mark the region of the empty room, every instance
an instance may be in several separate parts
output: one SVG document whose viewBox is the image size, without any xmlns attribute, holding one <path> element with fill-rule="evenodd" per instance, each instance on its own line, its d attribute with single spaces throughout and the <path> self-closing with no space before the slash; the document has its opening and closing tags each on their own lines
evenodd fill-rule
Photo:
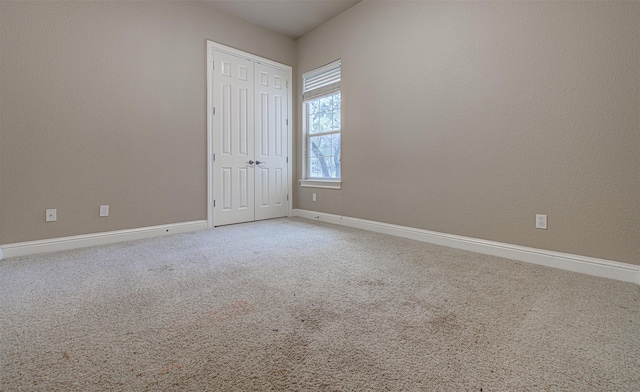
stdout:
<svg viewBox="0 0 640 392">
<path fill-rule="evenodd" d="M 390 0 L 0 1 L 0 391 L 640 391 L 640 1 L 416 1 Z"/>
</svg>

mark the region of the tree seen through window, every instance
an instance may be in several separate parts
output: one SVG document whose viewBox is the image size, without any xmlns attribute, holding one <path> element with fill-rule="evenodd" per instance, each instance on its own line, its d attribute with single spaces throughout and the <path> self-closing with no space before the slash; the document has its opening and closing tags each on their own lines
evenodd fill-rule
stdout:
<svg viewBox="0 0 640 392">
<path fill-rule="evenodd" d="M 329 95 L 307 101 L 306 114 L 308 142 L 308 171 L 309 178 L 320 178 L 335 179 L 340 178 L 341 120 L 341 95 L 339 91 Z"/>
</svg>

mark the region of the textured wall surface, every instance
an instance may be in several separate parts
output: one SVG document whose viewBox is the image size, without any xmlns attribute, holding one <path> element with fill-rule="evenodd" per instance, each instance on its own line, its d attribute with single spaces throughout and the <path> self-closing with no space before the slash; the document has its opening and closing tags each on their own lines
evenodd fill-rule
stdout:
<svg viewBox="0 0 640 392">
<path fill-rule="evenodd" d="M 295 42 L 289 38 L 269 32 L 198 2 L 0 2 L 0 244 L 187 221 L 206 219 L 207 186 L 206 133 L 206 43 L 208 39 L 290 65 L 295 63 Z M 58 222 L 45 224 L 46 208 L 58 208 Z M 98 218 L 99 204 L 110 204 L 110 217 Z"/>
<path fill-rule="evenodd" d="M 343 127 L 342 162 L 343 188 L 338 191 L 297 187 L 294 200 L 295 207 L 544 249 L 640 264 L 640 13 L 639 2 L 387 2 L 365 1 L 297 40 L 297 75 L 341 57 L 342 61 Z M 548 214 L 548 230 L 535 230 L 535 213 Z M 312 192 L 318 193 L 318 202 L 311 202 Z"/>
</svg>

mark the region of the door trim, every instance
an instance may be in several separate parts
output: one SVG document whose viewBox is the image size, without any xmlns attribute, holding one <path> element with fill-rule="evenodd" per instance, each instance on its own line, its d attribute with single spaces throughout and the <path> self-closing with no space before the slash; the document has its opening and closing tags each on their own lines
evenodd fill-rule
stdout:
<svg viewBox="0 0 640 392">
<path fill-rule="evenodd" d="M 289 85 L 287 93 L 288 97 L 288 119 L 287 132 L 288 138 L 287 149 L 288 163 L 287 167 L 288 175 L 287 191 L 288 195 L 288 216 L 292 215 L 293 188 L 292 184 L 293 172 L 293 134 L 292 130 L 293 126 L 292 77 L 292 67 L 230 47 L 220 44 L 207 39 L 207 140 L 207 225 L 209 229 L 214 228 L 214 214 L 213 201 L 214 193 L 213 164 L 214 166 L 213 155 L 214 150 L 213 141 L 213 110 L 214 106 L 212 85 L 213 81 L 213 55 L 215 50 L 222 51 L 240 57 L 281 69 L 287 72 Z"/>
</svg>

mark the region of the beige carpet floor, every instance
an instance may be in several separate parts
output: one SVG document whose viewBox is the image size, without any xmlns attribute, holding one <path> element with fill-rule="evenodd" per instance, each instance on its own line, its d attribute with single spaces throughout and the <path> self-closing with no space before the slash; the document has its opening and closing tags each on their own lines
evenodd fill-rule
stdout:
<svg viewBox="0 0 640 392">
<path fill-rule="evenodd" d="M 640 391 L 640 286 L 497 258 L 379 234 L 293 218 L 230 226 L 201 232 L 0 261 L 0 390 L 5 391 L 546 391 Z"/>
</svg>

